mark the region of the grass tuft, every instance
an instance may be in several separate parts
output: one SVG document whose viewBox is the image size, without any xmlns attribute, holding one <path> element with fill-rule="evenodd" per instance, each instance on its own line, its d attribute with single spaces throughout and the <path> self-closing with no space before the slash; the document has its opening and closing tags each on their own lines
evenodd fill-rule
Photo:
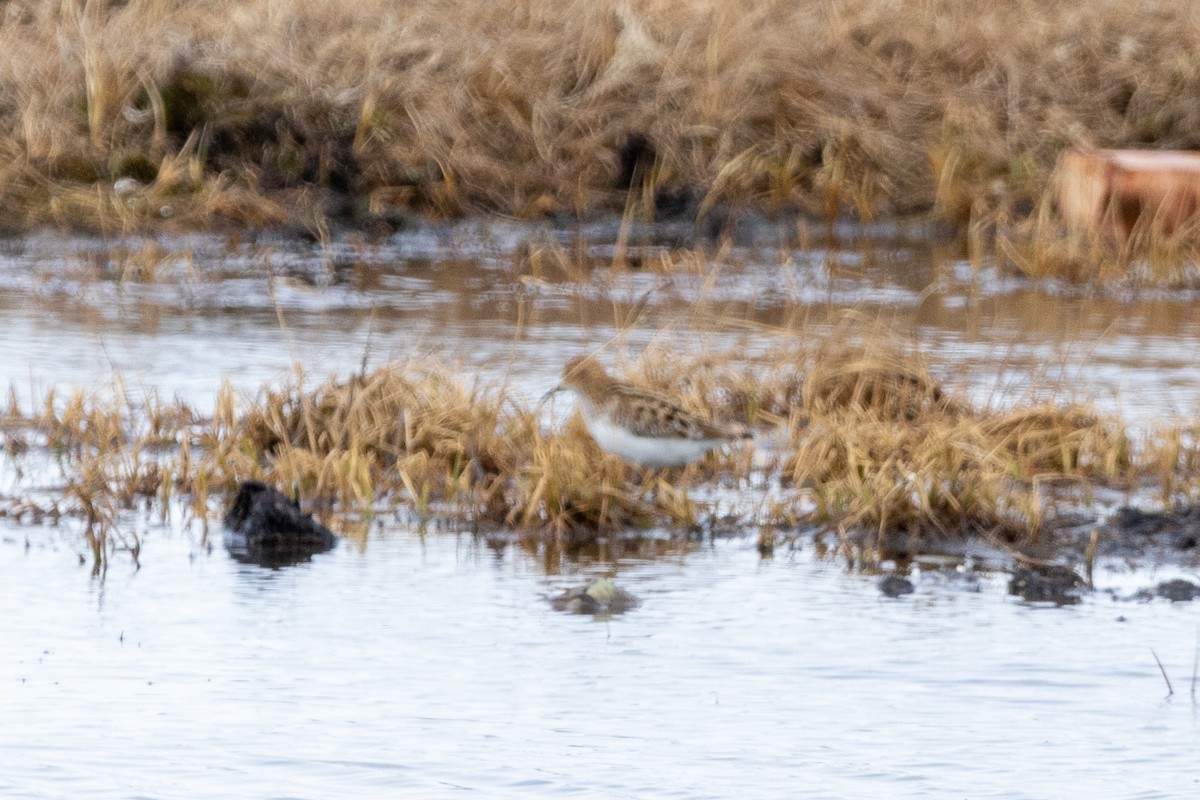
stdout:
<svg viewBox="0 0 1200 800">
<path fill-rule="evenodd" d="M 260 479 L 298 492 L 317 509 L 368 516 L 381 508 L 407 508 L 416 517 L 573 549 L 655 527 L 683 531 L 736 527 L 763 530 L 785 527 L 837 530 L 858 560 L 934 548 L 947 539 L 981 536 L 1016 549 L 1039 542 L 1050 528 L 1057 484 L 1081 489 L 1157 482 L 1166 501 L 1200 497 L 1196 427 L 1162 425 L 1135 444 L 1122 422 L 1083 404 L 1046 404 L 1003 409 L 978 408 L 935 378 L 916 349 L 882 328 L 858 324 L 852 333 L 844 326 L 822 337 L 794 337 L 749 360 L 715 352 L 685 356 L 655 344 L 628 371 L 629 380 L 672 394 L 694 411 L 754 422 L 758 449 L 728 447 L 687 468 L 654 471 L 637 468 L 597 449 L 577 414 L 549 427 L 542 410 L 518 399 L 503 379 L 471 378 L 432 361 L 394 363 L 312 385 L 302 371 L 249 397 L 221 386 L 211 417 L 201 418 L 182 403 L 134 397 L 119 383 L 100 393 L 49 391 L 27 410 L 11 390 L 0 429 L 18 483 L 39 453 L 60 472 L 59 487 L 31 489 L 7 499 L 4 513 L 18 519 L 81 519 L 85 550 L 99 570 L 114 551 L 140 552 L 127 515 L 142 507 L 166 515 L 175 502 L 206 520 L 214 497 L 230 493 L 241 480 Z"/>
</svg>

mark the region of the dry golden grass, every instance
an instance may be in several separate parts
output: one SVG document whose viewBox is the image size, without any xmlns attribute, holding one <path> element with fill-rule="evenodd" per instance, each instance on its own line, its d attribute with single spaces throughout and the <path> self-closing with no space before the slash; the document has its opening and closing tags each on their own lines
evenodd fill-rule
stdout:
<svg viewBox="0 0 1200 800">
<path fill-rule="evenodd" d="M 782 467 L 784 481 L 811 489 L 816 505 L 815 519 L 837 527 L 841 533 L 875 532 L 874 546 L 881 551 L 897 548 L 920 549 L 922 540 L 984 536 L 1015 545 L 1037 540 L 1047 520 L 1041 485 L 1061 480 L 1090 485 L 1130 480 L 1136 471 L 1125 425 L 1079 405 L 1044 405 L 1001 411 L 974 408 L 936 382 L 918 353 L 897 346 L 879 330 L 872 339 L 850 344 L 838 335 L 822 345 L 805 381 L 803 415 L 793 415 L 789 424 L 790 452 Z M 1155 469 L 1177 470 L 1163 460 Z"/>
<path fill-rule="evenodd" d="M 526 217 L 693 199 L 702 205 L 745 204 L 863 215 L 931 212 L 961 222 L 1034 203 L 1061 148 L 1082 145 L 1189 148 L 1200 144 L 1199 75 L 1200 24 L 1194 5 L 1183 0 L 1102 0 L 1084 5 L 973 0 L 853 0 L 837 3 L 787 0 L 513 0 L 399 4 L 385 0 L 260 0 L 195 3 L 178 0 L 11 0 L 0 15 L 0 208 L 9 227 L 54 221 L 90 226 L 203 225 L 222 219 L 263 226 L 288 221 L 319 231 L 328 214 L 386 217 L 414 209 L 443 215 L 488 209 Z M 330 201 L 329 192 L 348 193 L 355 207 Z"/>
<path fill-rule="evenodd" d="M 990 220 L 995 229 L 995 247 L 997 260 L 1034 279 L 1052 278 L 1075 284 L 1108 284 L 1149 285 L 1171 287 L 1194 287 L 1200 284 L 1200 218 L 1167 230 L 1153 217 L 1140 218 L 1128 237 L 1117 241 L 1100 230 L 1090 233 L 1068 231 L 1055 212 L 1048 196 L 1041 199 L 1031 215 L 1018 219 L 1004 212 L 992 214 Z"/>
<path fill-rule="evenodd" d="M 929 410 L 952 415 L 958 412 L 958 407 L 932 375 L 918 354 L 904 352 L 886 344 L 884 331 L 876 329 L 865 343 L 848 341 L 839 335 L 830 337 L 817 352 L 805 379 L 802 401 L 810 415 L 827 414 L 841 409 L 874 410 L 890 418 L 912 419 Z"/>
<path fill-rule="evenodd" d="M 307 496 L 372 508 L 377 499 L 400 495 L 425 516 L 435 502 L 469 506 L 471 517 L 502 518 L 506 512 L 503 477 L 513 475 L 526 460 L 537 431 L 533 414 L 513 408 L 500 386 L 470 385 L 436 366 L 391 365 L 343 380 L 331 379 L 315 390 L 306 389 L 303 374 L 279 389 L 266 389 L 244 409 L 228 389 L 221 395 L 211 428 L 202 441 L 204 454 L 199 471 L 224 488 L 250 476 L 283 485 L 295 485 Z"/>
<path fill-rule="evenodd" d="M 143 504 L 165 514 L 177 486 L 176 478 L 183 464 L 169 456 L 197 421 L 189 407 L 177 401 L 168 403 L 153 395 L 134 400 L 119 381 L 104 391 L 88 393 L 78 390 L 61 399 L 53 389 L 46 393 L 36 408 L 24 413 L 14 391 L 10 392 L 8 407 L 0 423 L 6 454 L 15 461 L 26 456 L 37 448 L 54 456 L 62 481 L 59 491 L 39 492 L 39 497 L 13 497 L 2 511 L 17 518 L 60 520 L 64 516 L 82 519 L 84 539 L 96 570 L 103 569 L 113 549 L 128 550 L 136 562 L 141 547 L 136 535 L 118 523 L 120 515 Z"/>
<path fill-rule="evenodd" d="M 1200 482 L 1196 481 L 1200 473 L 1200 421 L 1193 420 L 1189 423 L 1177 425 L 1162 424 L 1149 431 L 1137 457 L 1138 466 L 1155 479 L 1162 503 L 1166 506 L 1176 503 L 1194 503 L 1200 501 Z"/>
<path fill-rule="evenodd" d="M 792 338 L 746 362 L 718 352 L 683 358 L 659 345 L 649 348 L 627 374 L 630 380 L 672 393 L 693 410 L 754 422 L 762 447 L 779 449 L 755 460 L 748 449 L 729 448 L 685 469 L 642 471 L 598 450 L 577 416 L 548 428 L 539 409 L 516 401 L 504 380 L 469 379 L 440 364 L 393 364 L 311 386 L 303 374 L 246 398 L 223 386 L 210 419 L 200 419 L 183 404 L 131 399 L 120 384 L 101 394 L 47 395 L 26 412 L 12 392 L 0 424 L 6 452 L 17 466 L 35 450 L 55 456 L 63 481 L 58 491 L 8 499 L 5 513 L 23 518 L 76 517 L 84 521 L 86 546 L 99 568 L 115 548 L 137 554 L 141 545 L 121 521 L 130 509 L 143 506 L 164 513 L 176 502 L 203 518 L 214 510 L 210 502 L 251 477 L 293 488 L 320 509 L 370 514 L 379 508 L 406 507 L 417 517 L 575 547 L 656 525 L 677 530 L 727 523 L 718 505 L 696 499 L 726 490 L 739 497 L 769 488 L 773 499 L 743 505 L 735 524 L 752 531 L 784 525 L 836 529 L 860 554 L 918 550 L 949 538 L 983 536 L 1008 546 L 1027 546 L 1043 536 L 1050 508 L 1046 487 L 1066 483 L 1082 489 L 1155 482 L 1166 501 L 1200 496 L 1198 439 L 1195 427 L 1163 425 L 1135 444 L 1123 424 L 1084 405 L 1036 405 L 1003 410 L 976 408 L 936 379 L 913 346 L 898 344 L 895 335 L 852 316 L 846 324 L 822 338 Z"/>
</svg>

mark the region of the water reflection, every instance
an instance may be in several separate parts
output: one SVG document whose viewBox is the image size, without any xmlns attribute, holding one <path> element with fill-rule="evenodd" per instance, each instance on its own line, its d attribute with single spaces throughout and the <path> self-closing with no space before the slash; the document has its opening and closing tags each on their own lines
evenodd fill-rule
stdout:
<svg viewBox="0 0 1200 800">
<path fill-rule="evenodd" d="M 845 309 L 883 319 L 899 333 L 920 341 L 938 375 L 986 400 L 1012 404 L 1037 382 L 1093 400 L 1134 420 L 1197 411 L 1200 395 L 1191 370 L 1200 358 L 1200 327 L 1192 296 L 1153 291 L 1134 298 L 1109 292 L 1050 290 L 967 264 L 955 248 L 935 241 L 816 242 L 810 250 L 798 249 L 795 231 L 764 225 L 743 242 L 691 260 L 646 243 L 640 269 L 613 269 L 611 240 L 574 239 L 612 226 L 562 231 L 497 223 L 431 225 L 374 245 L 348 240 L 321 247 L 261 237 L 252 242 L 198 236 L 155 244 L 162 253 L 186 252 L 187 258 L 163 257 L 151 281 L 116 278 L 125 273 L 108 263 L 135 260 L 142 241 L 32 238 L 0 247 L 0 312 L 5 318 L 4 344 L 11 355 L 0 366 L 0 382 L 99 383 L 115 372 L 207 409 L 223 377 L 252 390 L 298 362 L 311 374 L 345 373 L 360 364 L 438 351 L 466 369 L 516 370 L 516 381 L 545 382 L 571 353 L 618 339 L 633 351 L 664 335 L 677 339 L 680 346 L 749 347 L 776 329 L 829 330 Z M 533 270 L 526 256 L 548 240 L 583 258 L 583 268 Z M 673 269 L 664 272 L 655 255 L 673 258 Z"/>
<path fill-rule="evenodd" d="M 447 533 L 425 534 L 391 523 L 372 530 L 368 548 L 343 547 L 284 571 L 243 565 L 180 534 L 146 535 L 143 569 L 111 566 L 102 607 L 95 605 L 95 586 L 69 568 L 74 556 L 39 541 L 31 549 L 0 543 L 0 607 L 21 610 L 6 617 L 0 700 L 0 793 L 12 797 L 159 795 L 169 782 L 172 797 L 257 788 L 269 796 L 443 796 L 459 789 L 510 796 L 790 796 L 801 776 L 839 795 L 939 796 L 949 788 L 965 796 L 1060 796 L 1085 786 L 1188 797 L 1200 731 L 1186 697 L 1169 704 L 1148 647 L 1154 647 L 1179 685 L 1190 675 L 1196 621 L 1191 607 L 1159 601 L 1115 604 L 1100 595 L 1052 613 L 1022 605 L 1005 594 L 1003 579 L 984 576 L 978 593 L 921 575 L 907 600 L 885 600 L 870 576 L 856 575 L 802 547 L 764 562 L 750 540 L 700 542 L 669 557 L 561 564 L 561 573 L 545 574 L 542 554 L 509 545 L 500 559 L 482 538 Z M 614 580 L 642 600 L 636 608 L 606 621 L 555 612 L 546 598 L 614 573 Z M 1101 573 L 1101 586 L 1122 580 L 1119 574 Z M 1014 780 L 1014 758 L 1029 767 Z M 1043 747 L 1049 729 L 1059 745 Z"/>
</svg>

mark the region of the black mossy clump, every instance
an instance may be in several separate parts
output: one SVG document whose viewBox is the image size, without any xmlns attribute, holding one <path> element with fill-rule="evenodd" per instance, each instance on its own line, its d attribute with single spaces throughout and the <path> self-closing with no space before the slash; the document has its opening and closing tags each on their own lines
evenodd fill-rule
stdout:
<svg viewBox="0 0 1200 800">
<path fill-rule="evenodd" d="M 1043 565 L 1035 566 L 1021 565 L 1014 572 L 1008 586 L 1009 593 L 1020 597 L 1028 602 L 1049 602 L 1059 606 L 1077 604 L 1088 589 L 1087 583 L 1071 569 L 1055 565 Z"/>
<path fill-rule="evenodd" d="M 314 555 L 332 549 L 337 543 L 338 537 L 307 514 L 301 511 L 298 501 L 261 482 L 248 480 L 239 486 L 239 491 L 224 518 L 226 548 L 236 560 L 268 567 L 278 567 L 309 560 Z"/>
</svg>

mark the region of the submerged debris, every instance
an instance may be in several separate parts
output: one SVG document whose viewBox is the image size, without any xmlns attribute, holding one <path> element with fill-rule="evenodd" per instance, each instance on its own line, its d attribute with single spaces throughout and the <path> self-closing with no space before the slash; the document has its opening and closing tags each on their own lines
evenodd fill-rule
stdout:
<svg viewBox="0 0 1200 800">
<path fill-rule="evenodd" d="M 1076 604 L 1087 590 L 1087 583 L 1071 569 L 1057 565 L 1022 565 L 1015 570 L 1008 586 L 1009 593 L 1021 597 L 1028 602 L 1050 602 L 1060 606 Z"/>
<path fill-rule="evenodd" d="M 631 593 L 618 587 L 610 579 L 602 578 L 594 581 L 587 587 L 571 589 L 551 599 L 551 604 L 555 610 L 571 613 L 597 615 L 620 614 L 638 606 L 639 600 Z"/>
<path fill-rule="evenodd" d="M 241 486 L 224 519 L 226 548 L 236 560 L 268 567 L 278 567 L 309 560 L 313 555 L 330 550 L 337 544 L 338 537 L 307 514 L 301 511 L 298 501 L 287 497 L 272 487 L 257 481 L 246 481 Z"/>
</svg>

